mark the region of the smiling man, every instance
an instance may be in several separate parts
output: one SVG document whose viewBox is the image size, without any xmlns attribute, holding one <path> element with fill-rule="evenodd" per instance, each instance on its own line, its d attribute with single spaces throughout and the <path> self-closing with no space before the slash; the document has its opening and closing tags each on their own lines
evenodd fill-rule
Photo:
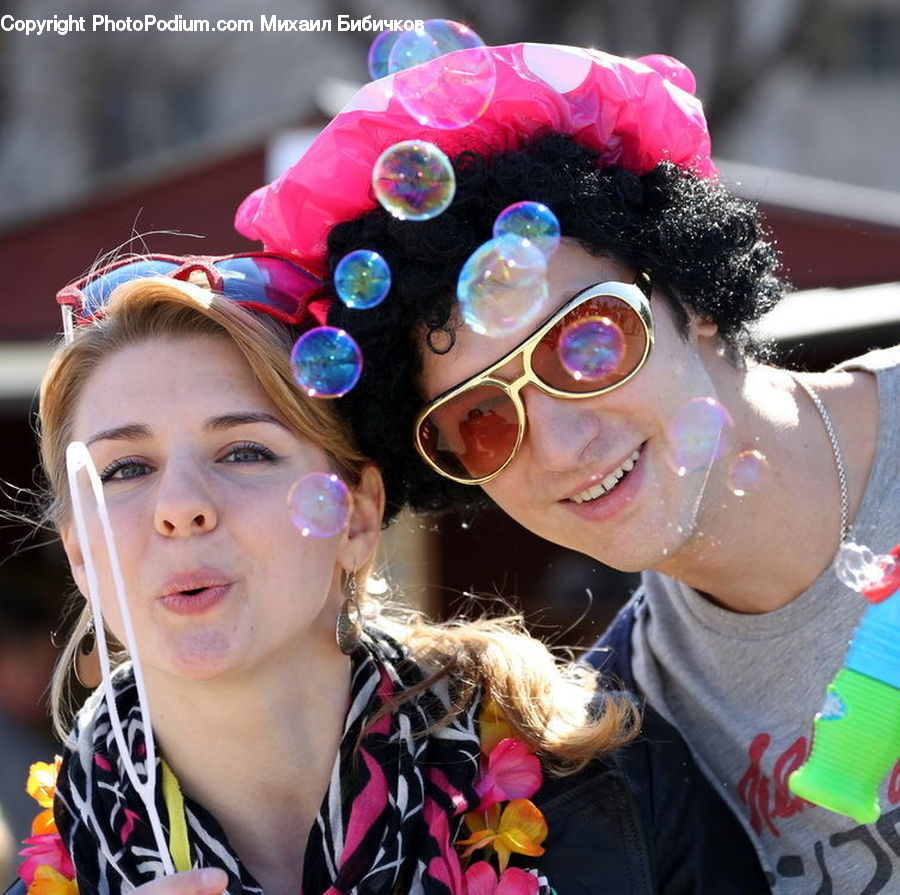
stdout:
<svg viewBox="0 0 900 895">
<path fill-rule="evenodd" d="M 825 374 L 801 374 L 765 364 L 765 347 L 753 343 L 752 324 L 782 296 L 777 257 L 753 206 L 734 197 L 714 179 L 705 128 L 688 73 L 673 60 L 624 61 L 595 51 L 523 46 L 493 48 L 498 87 L 480 120 L 456 130 L 425 129 L 398 106 L 402 72 L 391 90 L 370 84 L 289 173 L 243 206 L 239 228 L 323 271 L 357 248 L 378 251 L 391 267 L 392 290 L 375 310 L 351 310 L 334 300 L 328 322 L 352 332 L 366 357 L 363 377 L 342 402 L 364 451 L 383 467 L 390 514 L 406 505 L 423 512 L 477 507 L 492 501 L 532 532 L 619 569 L 643 572 L 643 585 L 591 658 L 635 689 L 682 732 L 699 765 L 753 840 L 775 892 L 883 892 L 900 883 L 899 788 L 884 784 L 880 824 L 864 826 L 793 797 L 785 782 L 808 752 L 811 723 L 866 603 L 840 583 L 830 567 L 843 540 L 852 539 L 885 554 L 900 532 L 898 489 L 900 349 L 872 353 Z M 465 325 L 456 292 L 462 266 L 491 235 L 496 217 L 520 201 L 542 202 L 556 214 L 564 238 L 547 264 L 547 286 L 530 323 L 507 332 L 480 333 Z M 360 186 L 378 155 L 393 142 L 413 137 L 428 139 L 455 157 L 456 196 L 443 213 L 422 222 L 398 221 Z M 614 359 L 586 381 L 558 362 L 560 341 L 567 328 L 589 318 L 622 334 Z M 719 420 L 714 431 L 688 431 L 689 447 L 708 442 L 707 453 L 683 463 L 677 433 L 698 405 Z M 323 159 L 341 158 L 343 191 L 331 199 Z M 756 479 L 735 484 L 741 459 L 750 457 Z M 328 225 L 327 259 L 320 229 Z"/>
</svg>

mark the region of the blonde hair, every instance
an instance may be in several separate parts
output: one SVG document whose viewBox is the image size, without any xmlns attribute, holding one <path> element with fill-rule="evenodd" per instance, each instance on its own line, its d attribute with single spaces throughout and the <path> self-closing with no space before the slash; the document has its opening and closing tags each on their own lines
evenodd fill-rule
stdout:
<svg viewBox="0 0 900 895">
<path fill-rule="evenodd" d="M 58 530 L 70 516 L 64 451 L 72 438 L 73 418 L 78 398 L 92 373 L 103 359 L 125 347 L 154 339 L 210 334 L 232 340 L 287 425 L 325 450 L 350 488 L 357 485 L 367 461 L 357 450 L 346 422 L 338 415 L 334 402 L 306 399 L 294 382 L 288 356 L 297 331 L 265 315 L 256 314 L 190 283 L 156 278 L 135 280 L 115 289 L 102 317 L 76 329 L 74 340 L 58 348 L 41 384 L 39 426 L 42 465 L 50 488 L 47 518 Z M 460 699 L 469 699 L 477 686 L 482 686 L 502 710 L 517 735 L 544 755 L 547 765 L 561 774 L 578 769 L 598 753 L 615 749 L 632 738 L 638 716 L 630 701 L 598 692 L 594 674 L 561 665 L 544 645 L 527 634 L 519 618 L 434 623 L 413 615 L 385 615 L 392 633 L 408 646 L 414 658 L 432 674 L 427 684 L 451 674 L 460 684 Z M 64 738 L 70 721 L 71 670 L 76 652 L 91 623 L 90 608 L 84 603 L 56 666 L 51 686 L 51 713 L 57 730 Z M 121 650 L 112 658 L 117 664 L 126 658 Z"/>
</svg>

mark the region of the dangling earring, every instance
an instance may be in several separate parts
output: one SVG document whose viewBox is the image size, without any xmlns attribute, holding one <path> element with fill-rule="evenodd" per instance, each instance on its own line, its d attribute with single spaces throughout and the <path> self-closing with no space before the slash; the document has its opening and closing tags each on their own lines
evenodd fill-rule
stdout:
<svg viewBox="0 0 900 895">
<path fill-rule="evenodd" d="M 91 620 L 87 628 L 79 641 L 73 656 L 73 672 L 80 685 L 86 689 L 92 690 L 99 686 L 102 678 L 97 641 L 94 629 L 93 620 Z"/>
<path fill-rule="evenodd" d="M 358 598 L 358 583 L 355 571 L 348 574 L 347 587 L 347 593 L 336 619 L 335 636 L 338 647 L 346 655 L 351 654 L 357 646 L 362 633 L 362 616 Z"/>
</svg>

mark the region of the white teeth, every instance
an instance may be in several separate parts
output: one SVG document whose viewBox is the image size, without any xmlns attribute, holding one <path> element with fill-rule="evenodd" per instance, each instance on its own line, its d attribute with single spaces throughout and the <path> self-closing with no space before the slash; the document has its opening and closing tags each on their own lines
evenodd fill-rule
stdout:
<svg viewBox="0 0 900 895">
<path fill-rule="evenodd" d="M 580 503 L 592 500 L 613 490 L 626 473 L 632 470 L 640 455 L 640 450 L 635 450 L 632 455 L 619 466 L 602 479 L 601 482 L 590 487 L 570 498 L 574 503 Z"/>
</svg>

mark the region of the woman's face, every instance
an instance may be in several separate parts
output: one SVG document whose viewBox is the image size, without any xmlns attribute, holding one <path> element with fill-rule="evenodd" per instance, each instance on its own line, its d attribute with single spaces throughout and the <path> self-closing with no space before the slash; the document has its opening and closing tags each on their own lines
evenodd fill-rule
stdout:
<svg viewBox="0 0 900 895">
<path fill-rule="evenodd" d="M 304 538 L 290 520 L 286 498 L 292 485 L 309 471 L 331 472 L 325 451 L 289 430 L 238 350 L 225 337 L 193 336 L 152 340 L 125 348 L 101 361 L 88 380 L 75 409 L 73 439 L 85 442 L 101 477 L 141 658 L 148 671 L 204 679 L 246 672 L 275 661 L 279 667 L 315 662 L 315 655 L 335 650 L 334 622 L 341 600 L 340 569 L 361 566 L 377 540 L 379 479 L 372 472 L 364 479 L 375 498 L 360 494 L 348 531 L 328 539 Z M 123 626 L 92 500 L 86 499 L 94 560 L 101 580 L 101 594 L 107 626 L 123 641 Z M 84 556 L 70 520 L 62 536 L 78 586 L 87 594 Z"/>
</svg>

